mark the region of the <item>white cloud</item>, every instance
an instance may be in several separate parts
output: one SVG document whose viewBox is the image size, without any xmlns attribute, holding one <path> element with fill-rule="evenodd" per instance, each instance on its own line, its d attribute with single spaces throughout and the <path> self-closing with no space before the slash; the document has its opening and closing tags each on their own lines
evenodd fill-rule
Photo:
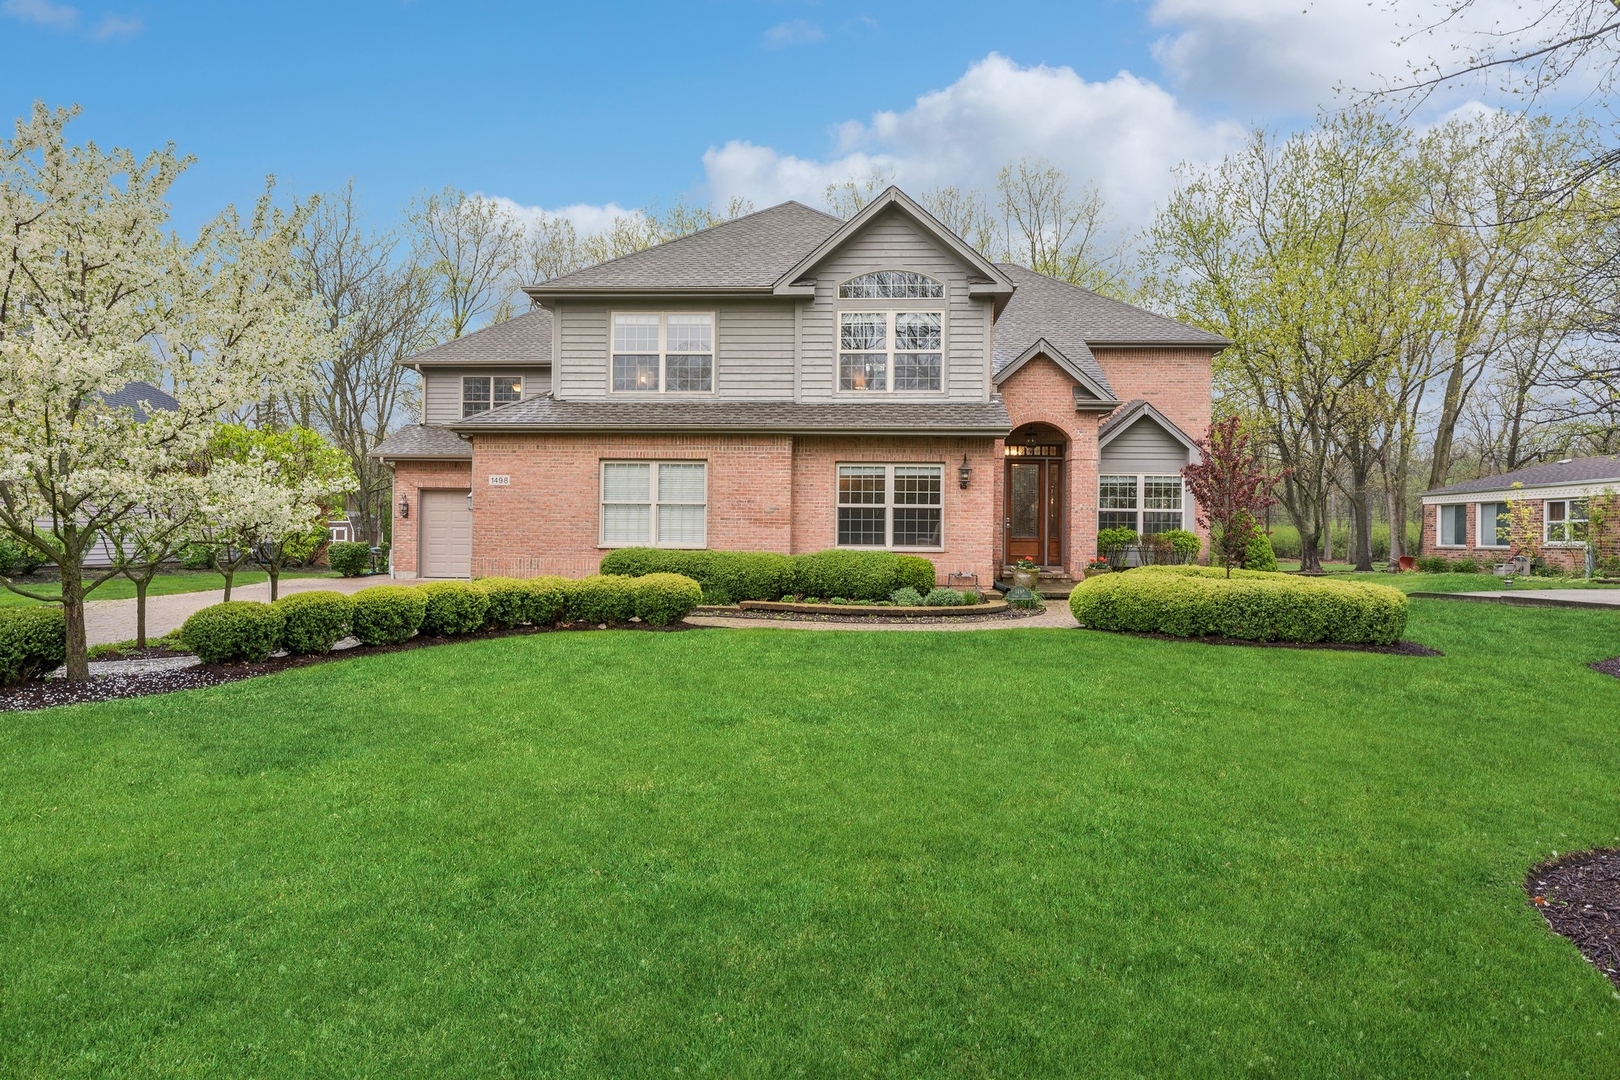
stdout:
<svg viewBox="0 0 1620 1080">
<path fill-rule="evenodd" d="M 1162 87 L 1124 71 L 1105 82 L 1086 81 L 1068 67 L 1023 67 L 993 52 L 949 86 L 920 96 L 909 110 L 879 112 L 865 122 L 849 121 L 836 128 L 836 150 L 825 158 L 807 158 L 737 139 L 704 154 L 708 192 L 717 204 L 739 195 L 763 206 L 791 198 L 817 205 L 827 184 L 864 177 L 876 169 L 892 173 L 896 182 L 913 193 L 944 184 L 989 188 L 1002 164 L 1026 157 L 1048 158 L 1078 183 L 1095 185 L 1123 227 L 1146 223 L 1155 204 L 1171 190 L 1177 163 L 1217 159 L 1241 139 L 1242 129 L 1233 123 L 1199 121 Z"/>
<path fill-rule="evenodd" d="M 49 0 L 5 0 L 0 5 L 0 14 L 21 21 L 60 30 L 72 30 L 78 24 L 79 12 L 69 5 L 53 3 Z"/>
<path fill-rule="evenodd" d="M 640 217 L 640 210 L 625 208 L 612 203 L 598 205 L 594 204 L 578 203 L 551 209 L 525 205 L 504 196 L 487 196 L 493 201 L 512 213 L 527 226 L 543 218 L 564 218 L 571 222 L 581 236 L 597 233 L 609 227 L 616 217 Z"/>
<path fill-rule="evenodd" d="M 763 36 L 765 44 L 772 48 L 781 48 L 795 45 L 812 44 L 824 40 L 826 35 L 816 22 L 800 18 L 781 23 L 766 30 Z"/>
<path fill-rule="evenodd" d="M 140 18 L 121 16 L 109 13 L 103 16 L 94 29 L 93 34 L 98 40 L 106 40 L 115 38 L 130 37 L 140 33 L 144 27 Z"/>
</svg>

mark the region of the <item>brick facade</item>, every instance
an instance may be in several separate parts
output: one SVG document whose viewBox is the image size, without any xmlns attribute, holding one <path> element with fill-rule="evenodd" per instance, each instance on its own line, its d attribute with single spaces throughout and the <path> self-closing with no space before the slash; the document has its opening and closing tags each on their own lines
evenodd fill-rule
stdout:
<svg viewBox="0 0 1620 1080">
<path fill-rule="evenodd" d="M 1104 413 L 1080 413 L 1073 408 L 1073 379 L 1047 357 L 1037 356 L 1007 378 L 999 387 L 1013 426 L 1010 436 L 1015 438 L 1020 428 L 1037 423 L 1059 429 L 1068 440 L 1064 468 L 1065 542 L 1063 546 L 1063 570 L 1078 579 L 1085 565 L 1096 552 L 1098 451 L 1097 434 Z M 998 459 L 996 470 L 995 520 L 998 527 L 1005 523 L 1006 475 L 1003 461 Z M 995 528 L 997 554 L 1004 559 L 1005 529 Z M 1003 459 L 1005 440 L 997 440 L 996 456 Z"/>
<path fill-rule="evenodd" d="M 442 461 L 400 460 L 394 463 L 393 495 L 391 500 L 393 519 L 390 564 L 395 574 L 413 577 L 417 575 L 421 491 L 436 489 L 467 490 L 471 482 L 471 463 L 465 460 Z M 409 517 L 401 518 L 399 505 L 402 495 L 409 505 Z"/>
<path fill-rule="evenodd" d="M 1205 437 L 1212 418 L 1212 351 L 1206 348 L 1198 349 L 1117 348 L 1097 347 L 1093 352 L 1121 401 L 1146 400 L 1192 439 Z"/>
<path fill-rule="evenodd" d="M 1478 543 L 1478 503 L 1467 503 L 1465 535 L 1466 545 L 1461 547 L 1439 545 L 1440 505 L 1423 505 L 1421 551 L 1427 555 L 1440 556 L 1452 562 L 1472 558 L 1483 568 L 1507 561 L 1517 551 L 1539 549 L 1539 556 L 1548 565 L 1572 572 L 1585 572 L 1585 545 L 1572 547 L 1547 545 L 1539 540 L 1544 534 L 1544 501 L 1537 499 L 1525 499 L 1524 503 L 1530 510 L 1532 543 L 1527 545 L 1517 529 L 1513 530 L 1511 548 L 1481 547 Z"/>
</svg>

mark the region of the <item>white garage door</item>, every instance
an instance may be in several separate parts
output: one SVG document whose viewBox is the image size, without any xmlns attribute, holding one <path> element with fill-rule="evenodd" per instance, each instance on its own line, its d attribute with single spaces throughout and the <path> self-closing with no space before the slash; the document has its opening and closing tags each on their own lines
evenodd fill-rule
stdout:
<svg viewBox="0 0 1620 1080">
<path fill-rule="evenodd" d="M 421 576 L 433 578 L 470 578 L 472 535 L 472 513 L 468 507 L 468 492 L 464 490 L 429 490 L 421 492 Z"/>
</svg>

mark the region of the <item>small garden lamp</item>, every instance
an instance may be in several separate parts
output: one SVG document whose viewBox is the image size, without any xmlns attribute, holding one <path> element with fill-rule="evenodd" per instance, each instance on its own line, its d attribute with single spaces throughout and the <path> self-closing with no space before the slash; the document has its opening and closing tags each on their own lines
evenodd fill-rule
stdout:
<svg viewBox="0 0 1620 1080">
<path fill-rule="evenodd" d="M 972 468 L 968 461 L 967 455 L 965 453 L 963 462 L 957 470 L 961 489 L 968 488 L 972 472 Z"/>
<path fill-rule="evenodd" d="M 398 506 L 399 517 L 405 520 L 409 515 L 409 505 L 408 498 L 405 494 L 401 494 Z"/>
</svg>

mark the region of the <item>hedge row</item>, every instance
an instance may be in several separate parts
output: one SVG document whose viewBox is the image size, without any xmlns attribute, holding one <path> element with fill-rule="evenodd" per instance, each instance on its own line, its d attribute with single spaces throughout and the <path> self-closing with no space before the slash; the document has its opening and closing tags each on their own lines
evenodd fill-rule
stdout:
<svg viewBox="0 0 1620 1080">
<path fill-rule="evenodd" d="M 657 627 L 680 621 L 703 600 L 698 582 L 675 574 L 657 573 L 637 578 L 600 575 L 579 580 L 545 577 L 525 580 L 494 578 L 472 582 L 448 581 L 414 585 L 385 585 L 362 589 L 350 596 L 331 591 L 315 591 L 285 596 L 272 604 L 233 600 L 194 612 L 181 629 L 181 639 L 205 662 L 262 661 L 279 647 L 299 655 L 327 653 L 341 638 L 351 635 L 368 645 L 398 644 L 417 635 L 458 636 L 486 629 L 507 629 L 522 625 L 548 626 L 566 622 L 617 623 L 636 618 Z M 0 622 L 0 665 L 7 659 L 6 623 Z"/>
<path fill-rule="evenodd" d="M 61 607 L 55 604 L 35 607 L 0 608 L 0 685 L 9 687 L 52 670 L 64 662 L 66 655 L 65 619 Z"/>
<path fill-rule="evenodd" d="M 1314 579 L 1254 571 L 1234 570 L 1229 580 L 1219 568 L 1182 566 L 1178 567 L 1146 567 L 1087 579 L 1070 593 L 1070 610 L 1081 624 L 1094 629 L 1160 633 L 1181 637 L 1223 637 L 1259 641 L 1321 642 L 1389 645 L 1399 641 L 1407 622 L 1408 598 L 1397 589 L 1379 585 Z"/>
<path fill-rule="evenodd" d="M 936 571 L 929 559 L 889 552 L 835 549 L 794 556 L 762 552 L 689 551 L 625 547 L 609 553 L 601 562 L 601 574 L 639 577 L 656 573 L 674 573 L 699 582 L 705 602 L 726 604 L 747 600 L 776 600 L 788 594 L 870 600 L 886 600 L 896 589 L 909 587 L 924 595 L 935 587 Z"/>
</svg>

